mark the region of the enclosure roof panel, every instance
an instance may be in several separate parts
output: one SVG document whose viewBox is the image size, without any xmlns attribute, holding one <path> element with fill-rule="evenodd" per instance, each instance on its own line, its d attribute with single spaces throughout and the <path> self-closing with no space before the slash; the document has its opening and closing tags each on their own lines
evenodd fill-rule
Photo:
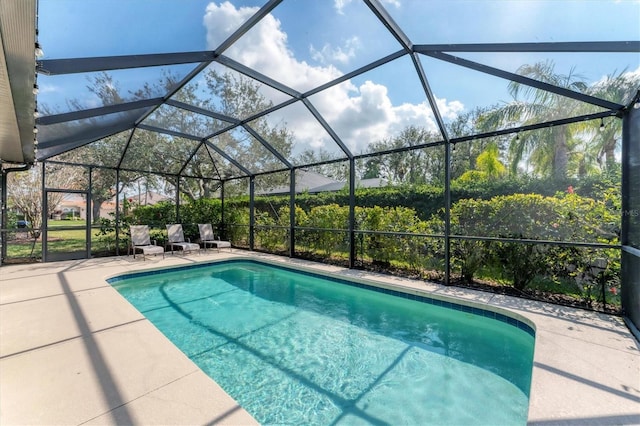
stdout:
<svg viewBox="0 0 640 426">
<path fill-rule="evenodd" d="M 554 97 L 566 98 L 571 107 L 543 117 L 541 122 L 523 119 L 492 130 L 499 133 L 559 120 L 564 122 L 620 115 L 636 95 L 640 82 L 640 3 L 598 0 L 588 2 L 460 0 L 365 0 L 310 2 L 287 0 L 164 0 L 135 0 L 124 2 L 113 0 L 40 0 L 38 5 L 37 36 L 45 56 L 34 62 L 40 88 L 38 99 L 38 159 L 45 159 L 126 131 L 133 131 L 133 143 L 123 145 L 122 159 L 130 161 L 131 153 L 140 143 L 138 132 L 148 141 L 162 141 L 153 148 L 156 158 L 168 146 L 181 153 L 167 170 L 179 174 L 199 169 L 212 173 L 211 179 L 289 169 L 363 156 L 425 144 L 447 144 L 454 138 L 471 138 L 487 129 L 469 128 L 462 133 L 451 128 L 460 118 L 479 110 Z M 199 167 L 203 160 L 215 161 L 212 167 Z"/>
<path fill-rule="evenodd" d="M 199 51 L 206 50 L 208 34 L 207 17 L 212 13 L 209 9 L 218 7 L 208 0 L 191 0 L 187 3 L 183 0 L 137 0 L 131 1 L 109 0 L 39 0 L 39 27 L 42 43 L 47 46 L 45 52 L 47 59 L 72 58 Z M 243 24 L 245 20 L 236 20 L 225 25 L 230 31 L 234 31 Z M 241 5 L 261 6 L 267 1 L 243 1 Z"/>
<path fill-rule="evenodd" d="M 383 2 L 390 16 L 414 43 L 454 44 L 477 43 L 516 43 L 539 42 L 637 40 L 639 35 L 638 18 L 639 14 L 637 1 L 596 0 L 583 1 L 529 0 L 504 1 L 484 0 L 477 1 L 459 0 L 426 1 L 420 0 L 404 0 L 400 2 Z"/>
</svg>

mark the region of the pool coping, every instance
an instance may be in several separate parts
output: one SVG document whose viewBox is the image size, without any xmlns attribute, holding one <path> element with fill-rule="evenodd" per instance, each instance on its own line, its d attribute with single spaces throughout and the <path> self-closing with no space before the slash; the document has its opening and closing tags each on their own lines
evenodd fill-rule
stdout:
<svg viewBox="0 0 640 426">
<path fill-rule="evenodd" d="M 182 256 L 150 257 L 145 261 L 127 256 L 29 265 L 9 265 L 0 267 L 0 424 L 186 424 L 255 424 L 255 420 L 202 372 L 106 282 L 107 278 L 138 271 L 242 258 L 343 278 L 440 300 L 453 298 L 458 304 L 486 309 L 520 320 L 535 327 L 536 341 L 528 423 L 532 425 L 640 424 L 640 346 L 621 318 L 597 313 L 487 293 L 288 258 L 236 250 L 232 253 L 205 253 Z"/>
</svg>

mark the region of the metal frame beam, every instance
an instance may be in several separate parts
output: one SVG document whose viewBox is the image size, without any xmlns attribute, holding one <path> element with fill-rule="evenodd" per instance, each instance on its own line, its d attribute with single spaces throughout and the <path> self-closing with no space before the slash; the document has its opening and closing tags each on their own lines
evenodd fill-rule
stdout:
<svg viewBox="0 0 640 426">
<path fill-rule="evenodd" d="M 336 143 L 343 152 L 347 157 L 347 158 L 352 159 L 353 155 L 350 150 L 343 142 L 333 129 L 324 119 L 321 115 L 313 105 L 308 99 L 303 99 L 303 103 L 320 124 Z"/>
<path fill-rule="evenodd" d="M 151 131 L 172 136 L 201 142 L 205 138 L 197 136 L 167 129 L 165 129 L 154 126 L 143 124 L 139 124 L 136 129 Z"/>
<path fill-rule="evenodd" d="M 429 104 L 434 115 L 435 120 L 441 134 L 446 142 L 448 142 L 448 136 L 445 125 L 437 105 L 436 99 L 431 89 L 427 78 L 421 63 L 416 53 L 412 53 L 411 58 L 415 68 Z"/>
<path fill-rule="evenodd" d="M 551 42 L 529 43 L 486 43 L 464 44 L 417 44 L 413 46 L 413 50 L 418 53 L 437 52 L 509 52 L 515 53 L 522 52 L 591 52 L 595 53 L 600 52 L 618 52 L 622 53 L 627 52 L 631 53 L 636 52 L 640 52 L 640 41 L 591 41 L 589 42 Z"/>
<path fill-rule="evenodd" d="M 128 149 L 130 145 L 133 138 L 135 131 L 135 127 L 130 133 L 124 146 L 121 153 L 120 158 L 117 165 L 117 169 L 120 169 L 125 158 Z"/>
<path fill-rule="evenodd" d="M 182 102 L 170 99 L 163 103 L 167 105 L 182 109 L 199 114 L 203 115 L 222 121 L 234 124 L 240 124 L 240 120 L 212 111 L 199 107 Z"/>
<path fill-rule="evenodd" d="M 473 140 L 506 135 L 516 133 L 523 131 L 530 131 L 539 129 L 564 125 L 601 118 L 616 116 L 619 114 L 609 111 L 595 113 L 551 121 L 505 129 L 470 135 L 456 138 L 452 138 L 450 142 L 454 144 Z"/>
<path fill-rule="evenodd" d="M 387 56 L 355 70 L 306 92 L 301 97 L 306 98 L 315 94 L 349 80 L 352 78 L 365 73 L 380 66 L 406 55 L 408 52 L 404 50 L 400 50 Z"/>
<path fill-rule="evenodd" d="M 378 0 L 364 0 L 365 3 L 387 29 L 402 46 L 407 51 L 411 51 L 414 46 L 406 34 L 402 30 L 388 13 L 384 7 L 380 4 Z"/>
<path fill-rule="evenodd" d="M 289 197 L 289 219 L 290 223 L 289 230 L 289 257 L 294 259 L 295 255 L 295 244 L 296 214 L 295 210 L 296 182 L 295 175 L 296 169 L 290 169 L 290 179 L 289 186 L 290 190 Z"/>
<path fill-rule="evenodd" d="M 228 57 L 220 55 L 215 61 L 226 66 L 244 75 L 260 82 L 270 87 L 297 99 L 301 99 L 301 93 L 277 81 L 242 64 Z"/>
<path fill-rule="evenodd" d="M 214 145 L 209 139 L 204 142 L 207 147 L 212 149 L 248 176 L 252 175 L 251 172 L 222 150 Z"/>
<path fill-rule="evenodd" d="M 255 221 L 255 176 L 250 176 L 249 179 L 249 232 L 249 247 L 252 252 L 254 249 L 254 241 Z"/>
<path fill-rule="evenodd" d="M 215 57 L 213 51 L 199 51 L 197 52 L 187 52 L 158 54 L 128 55 L 82 58 L 39 60 L 36 65 L 36 71 L 41 74 L 48 75 L 60 75 L 104 71 L 173 65 L 204 62 L 211 62 Z"/>
<path fill-rule="evenodd" d="M 280 161 L 289 169 L 293 169 L 293 165 L 278 151 L 269 143 L 263 138 L 252 128 L 247 124 L 243 124 L 242 127 L 244 129 L 252 136 L 257 140 L 268 150 Z"/>
<path fill-rule="evenodd" d="M 37 125 L 48 125 L 84 119 L 138 109 L 150 107 L 158 106 L 163 102 L 163 98 L 160 97 L 154 98 L 106 106 L 70 112 L 39 117 L 35 120 Z"/>
<path fill-rule="evenodd" d="M 451 211 L 451 193 L 450 189 L 451 159 L 451 145 L 448 134 L 434 95 L 432 91 L 417 53 L 412 53 L 411 58 L 432 110 L 436 122 L 445 142 L 445 166 L 444 211 L 445 236 L 444 240 L 445 248 L 444 252 L 445 262 L 445 275 L 444 279 L 445 285 L 449 285 L 450 281 L 450 261 L 451 255 L 450 251 Z"/>
<path fill-rule="evenodd" d="M 356 229 L 355 212 L 356 197 L 355 192 L 356 187 L 355 180 L 356 180 L 355 173 L 355 160 L 352 156 L 349 160 L 349 207 L 348 220 L 349 246 L 349 268 L 354 268 L 356 259 L 356 240 L 355 233 Z"/>
<path fill-rule="evenodd" d="M 176 173 L 173 173 L 149 170 L 145 170 L 135 169 L 124 167 L 119 168 L 111 166 L 100 166 L 96 165 L 62 161 L 52 160 L 46 160 L 41 163 L 48 164 L 54 164 L 74 166 L 83 167 L 91 167 L 99 169 L 113 170 L 116 171 L 138 173 L 142 175 L 154 175 L 173 178 L 180 176 Z M 182 175 L 179 177 L 198 179 L 202 178 L 207 179 L 219 181 L 222 179 L 213 178 L 209 178 L 201 176 L 186 175 Z M 244 178 L 244 176 L 238 178 Z"/>
<path fill-rule="evenodd" d="M 241 37 L 273 10 L 276 6 L 280 4 L 282 0 L 271 0 L 263 6 L 243 24 L 216 49 L 216 54 L 220 55 Z"/>
<path fill-rule="evenodd" d="M 184 163 L 178 172 L 178 175 L 182 175 L 182 174 L 189 164 L 198 151 L 203 145 L 204 141 L 201 140 L 199 144 L 193 149 Z M 212 161 L 212 159 L 210 153 L 208 154 Z M 214 165 L 214 170 L 215 168 L 215 163 Z"/>
<path fill-rule="evenodd" d="M 421 54 L 461 66 L 515 82 L 542 90 L 547 91 L 579 101 L 587 103 L 608 109 L 616 110 L 623 109 L 622 105 L 574 91 L 533 79 L 517 74 L 492 67 L 441 52 L 428 51 Z"/>
<path fill-rule="evenodd" d="M 621 231 L 621 243 L 624 247 L 633 245 L 629 240 L 630 231 L 633 226 L 640 228 L 637 225 L 640 221 L 633 221 L 634 217 L 640 214 L 640 210 L 632 213 L 632 206 L 639 203 L 635 200 L 639 200 L 637 189 L 631 191 L 635 180 L 640 180 L 637 178 L 640 167 L 628 161 L 622 163 L 621 197 L 622 211 L 626 213 L 622 215 Z M 632 159 L 640 157 L 638 148 L 635 148 L 640 141 L 640 137 L 637 131 L 640 127 L 640 111 L 632 106 L 637 102 L 640 102 L 640 91 L 639 89 L 627 108 L 627 112 L 623 118 L 622 145 L 622 159 Z M 640 249 L 640 247 L 633 247 L 636 249 Z"/>
<path fill-rule="evenodd" d="M 298 92 L 235 61 L 225 56 L 216 57 L 213 51 L 198 51 L 160 54 L 128 55 L 102 57 L 41 60 L 37 61 L 37 72 L 48 75 L 56 75 L 125 69 L 216 61 L 237 71 L 294 97 L 301 96 Z M 640 52 L 640 41 L 607 41 L 528 43 L 488 43 L 466 44 L 412 44 L 400 29 L 376 0 L 367 0 L 367 4 L 382 21 L 381 16 L 385 19 L 382 24 L 394 24 L 395 28 L 391 28 L 393 34 L 402 35 L 404 39 L 401 43 L 405 49 L 424 54 L 446 52 L 592 52 L 604 52 L 633 53 Z M 362 69 L 345 75 L 344 80 L 379 66 L 379 60 Z M 407 51 L 401 51 L 389 56 L 400 56 L 404 55 Z M 272 1 L 273 5 L 267 12 L 281 1 Z"/>
</svg>

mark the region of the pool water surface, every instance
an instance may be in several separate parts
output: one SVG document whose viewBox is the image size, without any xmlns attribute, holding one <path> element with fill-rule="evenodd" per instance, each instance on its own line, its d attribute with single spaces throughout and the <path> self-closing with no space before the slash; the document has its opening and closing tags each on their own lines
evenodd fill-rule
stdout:
<svg viewBox="0 0 640 426">
<path fill-rule="evenodd" d="M 241 260 L 127 275 L 110 279 L 110 283 L 183 352 L 262 424 L 376 424 L 501 425 L 526 424 L 534 345 L 533 332 L 521 323 L 517 326 L 487 316 L 400 297 L 321 277 L 259 262 Z"/>
</svg>

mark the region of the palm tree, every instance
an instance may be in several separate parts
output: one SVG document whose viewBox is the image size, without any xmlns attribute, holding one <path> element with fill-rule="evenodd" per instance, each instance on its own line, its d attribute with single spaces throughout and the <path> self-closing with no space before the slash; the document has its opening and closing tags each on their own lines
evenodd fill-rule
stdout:
<svg viewBox="0 0 640 426">
<path fill-rule="evenodd" d="M 513 98 L 512 102 L 492 110 L 485 114 L 481 121 L 484 130 L 488 131 L 500 128 L 515 127 L 545 122 L 573 115 L 588 108 L 593 112 L 597 110 L 593 105 L 584 106 L 579 102 L 567 97 L 512 81 L 507 88 Z M 570 143 L 572 132 L 572 126 L 556 126 L 542 129 L 514 137 L 509 147 L 512 172 L 516 172 L 519 164 L 524 158 L 528 158 L 537 174 L 550 175 L 560 179 L 566 177 L 569 163 Z M 517 69 L 518 74 L 549 84 L 584 94 L 588 87 L 581 77 L 571 70 L 567 75 L 555 73 L 553 61 L 546 61 L 530 65 L 526 64 Z"/>
<path fill-rule="evenodd" d="M 574 143 L 568 169 L 570 177 L 584 178 L 585 176 L 599 174 L 601 170 L 598 160 L 598 151 L 582 136 L 582 132 L 579 131 L 573 135 Z"/>
<path fill-rule="evenodd" d="M 590 143 L 598 152 L 598 161 L 601 165 L 604 162 L 604 169 L 609 172 L 617 169 L 615 154 L 622 131 L 622 120 L 615 118 L 605 120 L 588 122 L 587 124 L 591 126 L 591 136 Z M 640 73 L 636 72 L 626 72 L 624 70 L 617 75 L 613 74 L 609 75 L 594 85 L 589 88 L 589 94 L 596 97 L 623 104 L 627 103 L 640 87 Z"/>
</svg>

